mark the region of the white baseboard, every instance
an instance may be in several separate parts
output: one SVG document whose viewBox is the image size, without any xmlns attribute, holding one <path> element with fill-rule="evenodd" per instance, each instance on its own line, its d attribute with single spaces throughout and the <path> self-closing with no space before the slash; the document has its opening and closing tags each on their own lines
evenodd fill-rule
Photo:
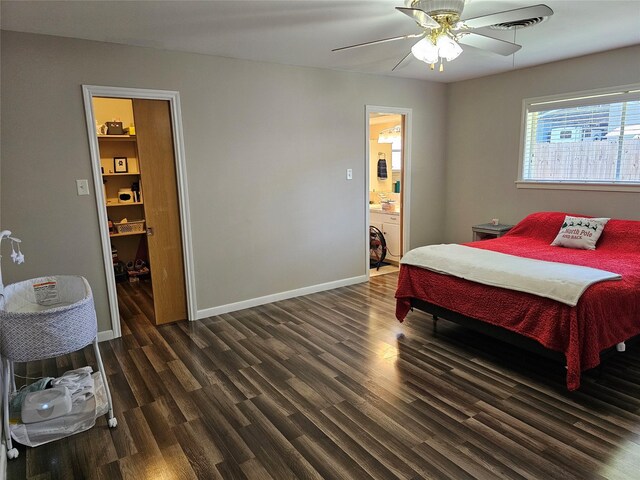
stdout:
<svg viewBox="0 0 640 480">
<path fill-rule="evenodd" d="M 6 446 L 3 439 L 3 441 L 0 445 L 0 478 L 1 480 L 5 480 L 7 477 L 7 465 Z"/>
<path fill-rule="evenodd" d="M 114 338 L 113 330 L 105 330 L 107 331 L 102 331 L 98 332 L 98 342 L 101 342 L 110 340 Z"/>
<path fill-rule="evenodd" d="M 319 292 L 368 281 L 368 275 L 361 275 L 363 276 L 354 277 L 301 288 L 238 302 L 200 310 L 197 311 L 196 320 L 253 307 L 291 298 Z"/>
</svg>

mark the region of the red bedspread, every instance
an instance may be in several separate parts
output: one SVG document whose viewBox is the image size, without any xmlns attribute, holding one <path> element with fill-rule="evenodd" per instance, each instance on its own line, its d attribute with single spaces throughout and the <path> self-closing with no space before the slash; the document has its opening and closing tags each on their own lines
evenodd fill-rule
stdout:
<svg viewBox="0 0 640 480">
<path fill-rule="evenodd" d="M 567 363 L 567 386 L 570 391 L 580 387 L 580 372 L 597 366 L 600 362 L 599 352 L 640 333 L 640 221 L 609 220 L 595 250 L 579 250 L 550 246 L 567 214 L 559 212 L 542 212 L 529 215 L 502 238 L 469 243 L 465 245 L 529 258 L 587 266 L 622 274 L 622 281 L 606 281 L 589 286 L 575 307 L 534 295 L 485 285 L 407 265 L 401 266 L 397 291 L 396 317 L 402 322 L 410 309 L 410 298 L 416 298 L 507 329 L 536 340 L 549 349 L 565 353 Z"/>
</svg>

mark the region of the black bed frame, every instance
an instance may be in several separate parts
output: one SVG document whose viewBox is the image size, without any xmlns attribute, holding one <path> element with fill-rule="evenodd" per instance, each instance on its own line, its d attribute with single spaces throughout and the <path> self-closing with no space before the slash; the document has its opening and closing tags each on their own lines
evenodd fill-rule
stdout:
<svg viewBox="0 0 640 480">
<path fill-rule="evenodd" d="M 551 350 L 534 340 L 506 329 L 462 314 L 416 298 L 410 298 L 411 307 L 420 310 L 433 316 L 433 328 L 434 336 L 437 332 L 437 321 L 442 318 L 472 330 L 510 344 L 541 356 L 548 358 L 561 364 L 566 366 L 566 359 L 564 353 Z M 613 353 L 617 353 L 615 345 L 609 349 L 605 350 L 600 353 L 601 360 Z M 636 342 L 640 339 L 640 335 L 628 340 L 625 343 L 627 347 L 632 343 Z"/>
</svg>

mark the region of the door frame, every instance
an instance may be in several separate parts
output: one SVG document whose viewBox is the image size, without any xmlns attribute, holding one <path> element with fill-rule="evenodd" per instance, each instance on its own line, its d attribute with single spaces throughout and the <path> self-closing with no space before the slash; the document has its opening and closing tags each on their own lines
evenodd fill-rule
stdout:
<svg viewBox="0 0 640 480">
<path fill-rule="evenodd" d="M 369 235 L 370 215 L 369 203 L 370 183 L 370 125 L 369 121 L 371 113 L 379 113 L 398 114 L 404 116 L 403 147 L 403 159 L 401 189 L 402 201 L 401 221 L 402 227 L 401 233 L 402 237 L 402 247 L 403 253 L 410 249 L 409 235 L 410 231 L 410 203 L 411 181 L 411 146 L 412 124 L 412 108 L 365 105 L 365 190 L 364 194 L 365 216 L 365 254 L 366 276 L 370 279 L 370 264 L 369 259 L 370 255 L 369 244 L 370 240 Z"/>
<path fill-rule="evenodd" d="M 116 287 L 108 228 L 108 218 L 105 204 L 100 193 L 103 189 L 98 139 L 95 127 L 96 123 L 93 107 L 93 97 L 136 99 L 165 100 L 169 102 L 173 135 L 176 173 L 184 271 L 185 276 L 188 320 L 195 320 L 197 312 L 195 281 L 188 189 L 180 98 L 179 91 L 172 91 L 88 85 L 82 85 L 83 95 L 93 174 L 96 203 L 107 287 L 112 330 L 111 335 L 105 332 L 99 340 L 121 337 L 121 329 Z"/>
</svg>

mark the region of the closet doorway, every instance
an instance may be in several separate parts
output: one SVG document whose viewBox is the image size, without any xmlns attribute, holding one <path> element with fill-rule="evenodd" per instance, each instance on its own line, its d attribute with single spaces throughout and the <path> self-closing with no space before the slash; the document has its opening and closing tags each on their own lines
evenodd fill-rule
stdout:
<svg viewBox="0 0 640 480">
<path fill-rule="evenodd" d="M 411 110 L 398 108 L 367 106 L 366 110 L 367 124 L 367 186 L 366 191 L 367 227 L 366 232 L 368 244 L 367 270 L 369 277 L 398 271 L 400 259 L 407 250 L 409 217 L 409 185 Z"/>
<path fill-rule="evenodd" d="M 112 322 L 112 337 L 120 337 L 121 321 L 145 321 L 157 325 L 193 318 L 193 290 L 190 243 L 186 199 L 181 129 L 176 124 L 179 111 L 177 92 L 154 92 L 84 86 L 85 104 L 91 149 L 95 188 Z"/>
</svg>

